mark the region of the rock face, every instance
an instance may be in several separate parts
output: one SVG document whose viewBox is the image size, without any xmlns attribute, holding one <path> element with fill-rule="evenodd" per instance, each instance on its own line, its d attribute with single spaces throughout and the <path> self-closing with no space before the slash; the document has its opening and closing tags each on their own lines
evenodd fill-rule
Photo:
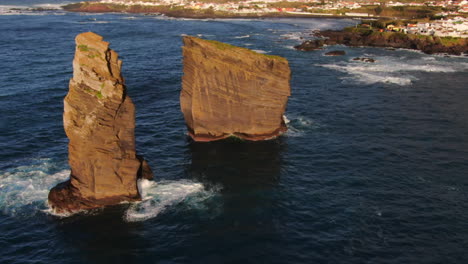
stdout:
<svg viewBox="0 0 468 264">
<path fill-rule="evenodd" d="M 461 39 L 453 43 L 445 43 L 440 37 L 424 36 L 420 36 L 412 34 L 406 34 L 394 32 L 373 32 L 369 30 L 365 31 L 354 32 L 345 30 L 341 31 L 334 31 L 329 30 L 320 32 L 317 39 L 304 41 L 302 44 L 295 46 L 296 49 L 304 51 L 310 51 L 319 49 L 325 45 L 332 45 L 341 44 L 349 46 L 366 46 L 383 47 L 400 48 L 420 50 L 425 53 L 429 54 L 440 53 L 446 53 L 454 55 L 460 55 L 463 53 L 468 53 L 468 39 Z"/>
<path fill-rule="evenodd" d="M 140 156 L 136 156 L 134 135 L 135 121 L 135 107 L 127 93 L 121 73 L 122 62 L 118 59 L 118 54 L 109 48 L 109 43 L 103 41 L 102 37 L 92 32 L 79 34 L 76 38 L 76 50 L 73 65 L 73 77 L 70 81 L 68 93 L 64 101 L 64 126 L 66 134 L 69 139 L 69 162 L 71 169 L 71 175 L 69 180 L 54 187 L 49 194 L 49 204 L 56 213 L 66 213 L 129 201 L 140 200 L 140 195 L 137 188 L 137 181 L 138 177 L 152 178 L 152 173 L 146 161 Z"/>
<path fill-rule="evenodd" d="M 181 108 L 188 128 L 189 134 L 195 141 L 212 141 L 234 136 L 248 140 L 264 140 L 276 137 L 287 130 L 283 117 L 290 94 L 290 72 L 288 61 L 282 57 L 260 54 L 250 50 L 215 41 L 207 40 L 186 36 L 183 40 L 184 74 L 180 98 Z"/>
</svg>

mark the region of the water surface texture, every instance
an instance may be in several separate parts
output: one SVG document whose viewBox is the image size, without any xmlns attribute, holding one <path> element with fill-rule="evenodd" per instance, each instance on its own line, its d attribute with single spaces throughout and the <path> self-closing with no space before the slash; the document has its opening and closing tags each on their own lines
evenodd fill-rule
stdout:
<svg viewBox="0 0 468 264">
<path fill-rule="evenodd" d="M 356 20 L 310 19 L 213 20 L 190 20 L 128 14 L 87 14 L 51 12 L 0 15 L 0 263 L 468 263 L 468 58 L 426 55 L 415 51 L 372 48 L 327 47 L 321 51 L 299 52 L 291 48 L 315 29 L 334 29 L 356 24 Z M 68 177 L 67 142 L 62 123 L 63 101 L 71 77 L 75 35 L 91 30 L 103 36 L 120 55 L 129 93 L 137 108 L 136 148 L 149 162 L 155 172 L 156 182 L 139 182 L 144 198 L 141 203 L 121 205 L 63 218 L 50 215 L 46 203 L 49 188 Z M 286 57 L 292 68 L 292 92 L 286 113 L 289 131 L 279 139 L 263 142 L 227 141 L 197 144 L 187 138 L 185 124 L 178 105 L 182 73 L 181 38 L 183 34 L 199 36 Z M 346 50 L 347 56 L 328 57 L 323 54 L 334 49 Z M 375 64 L 353 61 L 353 57 L 373 57 Z"/>
</svg>

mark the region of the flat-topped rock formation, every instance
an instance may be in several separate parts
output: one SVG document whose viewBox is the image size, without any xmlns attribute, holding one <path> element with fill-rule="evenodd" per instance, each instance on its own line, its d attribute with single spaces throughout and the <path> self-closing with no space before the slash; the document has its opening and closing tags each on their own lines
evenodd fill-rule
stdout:
<svg viewBox="0 0 468 264">
<path fill-rule="evenodd" d="M 250 50 L 215 41 L 201 39 L 185 35 L 183 50 L 183 68 L 182 89 L 180 97 L 181 108 L 188 128 L 189 134 L 195 141 L 212 141 L 234 136 L 248 140 L 264 140 L 276 137 L 287 130 L 283 117 L 290 94 L 290 70 L 288 62 L 285 58 L 257 53 Z"/>
<path fill-rule="evenodd" d="M 134 134 L 135 122 L 135 107 L 127 93 L 121 73 L 122 62 L 118 58 L 118 54 L 109 48 L 109 43 L 104 41 L 101 36 L 91 32 L 79 34 L 76 38 L 76 50 L 73 65 L 73 77 L 70 81 L 68 93 L 64 101 L 64 128 L 69 141 L 69 162 L 71 169 L 71 175 L 69 180 L 54 187 L 49 194 L 49 204 L 56 213 L 66 213 L 120 203 L 124 201 L 133 201 L 141 199 L 136 185 L 138 177 L 152 178 L 152 171 L 142 157 L 136 155 Z"/>
</svg>

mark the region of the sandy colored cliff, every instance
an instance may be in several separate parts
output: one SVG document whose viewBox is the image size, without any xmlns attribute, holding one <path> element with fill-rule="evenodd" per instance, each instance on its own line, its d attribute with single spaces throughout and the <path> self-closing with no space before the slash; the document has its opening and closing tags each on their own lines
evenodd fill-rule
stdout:
<svg viewBox="0 0 468 264">
<path fill-rule="evenodd" d="M 287 130 L 283 117 L 290 94 L 290 70 L 288 62 L 285 58 L 275 56 L 260 54 L 250 50 L 215 41 L 205 40 L 189 36 L 184 37 L 183 56 L 183 69 L 184 73 L 180 101 L 182 111 L 188 128 L 189 134 L 195 141 L 208 141 L 217 140 L 233 136 L 248 140 L 263 140 L 273 138 L 281 134 Z"/>
<path fill-rule="evenodd" d="M 137 181 L 138 177 L 152 178 L 152 173 L 147 163 L 140 157 L 136 155 L 134 131 L 135 125 L 135 107 L 127 93 L 121 73 L 122 62 L 118 58 L 118 54 L 109 48 L 109 43 L 102 40 L 101 36 L 91 32 L 79 34 L 76 38 L 76 50 L 73 65 L 73 77 L 70 81 L 68 93 L 64 101 L 64 112 L 63 119 L 65 132 L 69 140 L 69 162 L 71 169 L 70 180 L 54 187 L 49 194 L 49 204 L 57 213 L 65 213 L 88 209 L 119 203 L 123 201 L 133 201 L 141 198 L 137 188 Z"/>
</svg>

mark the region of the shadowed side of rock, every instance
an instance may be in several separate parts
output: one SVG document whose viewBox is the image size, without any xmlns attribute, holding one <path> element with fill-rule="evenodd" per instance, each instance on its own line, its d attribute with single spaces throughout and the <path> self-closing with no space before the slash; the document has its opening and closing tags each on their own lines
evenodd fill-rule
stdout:
<svg viewBox="0 0 468 264">
<path fill-rule="evenodd" d="M 283 117 L 290 94 L 290 78 L 291 74 L 288 62 L 285 58 L 275 56 L 260 54 L 250 50 L 215 41 L 207 40 L 186 36 L 183 40 L 184 73 L 182 81 L 182 89 L 180 97 L 181 108 L 188 128 L 189 134 L 195 141 L 212 141 L 234 136 L 248 140 L 264 140 L 276 137 L 287 130 Z"/>
<path fill-rule="evenodd" d="M 73 64 L 73 77 L 70 81 L 69 91 L 64 101 L 64 128 L 69 141 L 69 162 L 71 169 L 70 180 L 54 187 L 49 194 L 49 204 L 56 213 L 66 213 L 129 201 L 139 200 L 140 196 L 137 186 L 137 179 L 141 177 L 146 178 L 152 178 L 152 173 L 146 161 L 140 156 L 136 156 L 134 131 L 135 127 L 135 107 L 130 98 L 126 93 L 126 88 L 121 73 L 122 62 L 118 58 L 118 54 L 109 48 L 109 43 L 103 41 L 101 36 L 91 32 L 79 34 L 76 38 L 76 49 Z"/>
</svg>

